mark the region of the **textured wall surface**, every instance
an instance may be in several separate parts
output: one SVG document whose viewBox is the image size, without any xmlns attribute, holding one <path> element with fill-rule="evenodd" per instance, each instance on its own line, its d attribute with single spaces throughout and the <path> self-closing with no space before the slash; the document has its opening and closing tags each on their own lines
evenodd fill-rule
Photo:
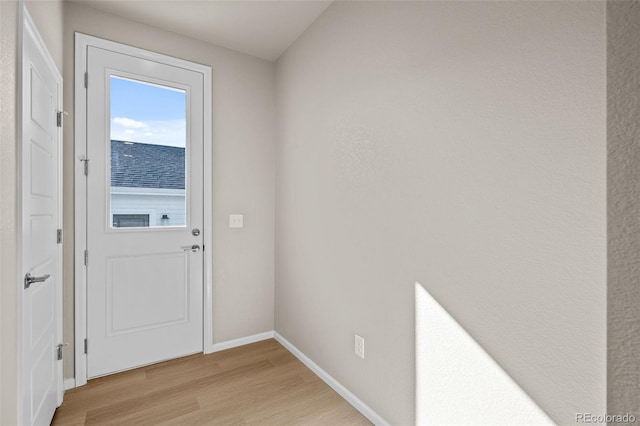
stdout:
<svg viewBox="0 0 640 426">
<path fill-rule="evenodd" d="M 563 424 L 575 423 L 575 412 L 604 412 L 606 401 L 606 162 L 605 4 L 601 2 L 335 2 L 277 62 L 279 130 L 276 158 L 276 330 L 391 423 L 405 426 L 414 422 L 415 373 L 414 282 L 418 281 L 552 419 Z M 366 339 L 366 360 L 353 355 L 354 332 Z"/>
<path fill-rule="evenodd" d="M 536 404 L 473 339 L 420 284 L 416 284 L 416 425 L 470 425 L 507 426 L 522 425 L 549 426 L 556 425 Z"/>
<path fill-rule="evenodd" d="M 64 152 L 64 225 L 67 244 L 65 250 L 65 340 L 73 343 L 73 168 L 74 156 L 73 127 L 74 35 L 76 31 L 211 66 L 212 70 L 212 131 L 213 157 L 210 163 L 213 173 L 213 209 L 214 223 L 204 225 L 213 235 L 213 335 L 215 343 L 273 330 L 274 228 L 274 191 L 275 67 L 273 63 L 108 14 L 77 3 L 67 3 L 65 9 L 64 56 L 65 108 L 70 114 L 65 121 Z M 229 213 L 244 213 L 246 226 L 242 229 L 228 229 Z M 65 377 L 73 376 L 73 348 L 69 347 L 65 361 Z"/>
<path fill-rule="evenodd" d="M 608 413 L 613 414 L 631 413 L 640 419 L 640 207 L 640 3 L 635 1 L 608 1 L 607 6 L 607 106 L 608 174 L 607 178 L 608 216 Z"/>
<path fill-rule="evenodd" d="M 18 9 L 16 1 L 0 1 L 0 114 L 1 118 L 0 123 L 0 422 L 8 424 L 17 424 L 17 396 L 16 392 L 17 380 L 17 337 L 16 333 L 17 273 L 17 232 L 16 213 L 17 209 L 16 186 L 16 162 L 17 158 L 16 143 L 17 38 Z"/>
</svg>

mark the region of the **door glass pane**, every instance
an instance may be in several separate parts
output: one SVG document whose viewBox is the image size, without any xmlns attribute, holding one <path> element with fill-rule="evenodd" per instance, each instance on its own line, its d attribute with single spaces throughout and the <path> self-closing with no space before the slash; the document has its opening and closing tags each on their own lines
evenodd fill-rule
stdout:
<svg viewBox="0 0 640 426">
<path fill-rule="evenodd" d="M 186 227 L 186 91 L 117 76 L 110 76 L 110 226 L 114 228 Z"/>
</svg>

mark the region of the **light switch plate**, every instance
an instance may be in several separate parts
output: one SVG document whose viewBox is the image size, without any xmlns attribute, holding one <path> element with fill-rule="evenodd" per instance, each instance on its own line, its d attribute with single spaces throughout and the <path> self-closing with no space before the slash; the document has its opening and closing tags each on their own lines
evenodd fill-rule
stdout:
<svg viewBox="0 0 640 426">
<path fill-rule="evenodd" d="M 231 214 L 229 217 L 229 227 L 232 228 L 243 228 L 243 215 L 241 214 Z"/>
</svg>

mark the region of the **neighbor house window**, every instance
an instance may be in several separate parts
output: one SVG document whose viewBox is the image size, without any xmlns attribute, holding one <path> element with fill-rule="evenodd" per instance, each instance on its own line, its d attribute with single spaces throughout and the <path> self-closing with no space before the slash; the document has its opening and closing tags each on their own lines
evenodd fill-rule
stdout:
<svg viewBox="0 0 640 426">
<path fill-rule="evenodd" d="M 113 214 L 113 228 L 132 227 L 149 227 L 149 214 Z"/>
</svg>

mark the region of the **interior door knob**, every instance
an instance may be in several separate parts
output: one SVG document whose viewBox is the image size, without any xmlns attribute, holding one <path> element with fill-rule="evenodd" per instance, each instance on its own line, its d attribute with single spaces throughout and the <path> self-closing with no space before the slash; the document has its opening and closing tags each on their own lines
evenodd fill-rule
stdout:
<svg viewBox="0 0 640 426">
<path fill-rule="evenodd" d="M 200 246 L 197 244 L 195 244 L 191 246 L 186 246 L 182 247 L 183 251 L 186 251 L 197 252 L 200 250 Z"/>
<path fill-rule="evenodd" d="M 48 274 L 38 277 L 31 276 L 31 274 L 27 273 L 24 278 L 24 288 L 27 289 L 31 286 L 31 284 L 39 282 L 43 282 L 49 278 L 51 274 Z"/>
</svg>

